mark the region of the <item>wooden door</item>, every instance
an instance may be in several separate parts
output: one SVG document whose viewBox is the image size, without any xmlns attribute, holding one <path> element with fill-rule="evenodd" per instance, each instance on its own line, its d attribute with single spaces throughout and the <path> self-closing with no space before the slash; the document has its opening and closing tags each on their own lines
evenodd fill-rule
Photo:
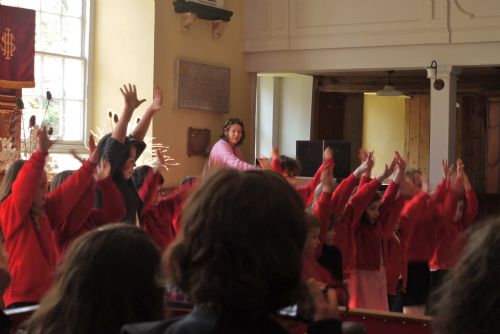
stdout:
<svg viewBox="0 0 500 334">
<path fill-rule="evenodd" d="M 406 100 L 405 121 L 405 150 L 404 155 L 406 158 L 408 167 L 420 170 L 424 175 L 428 175 L 429 169 L 430 139 L 430 95 L 416 95 Z"/>
</svg>

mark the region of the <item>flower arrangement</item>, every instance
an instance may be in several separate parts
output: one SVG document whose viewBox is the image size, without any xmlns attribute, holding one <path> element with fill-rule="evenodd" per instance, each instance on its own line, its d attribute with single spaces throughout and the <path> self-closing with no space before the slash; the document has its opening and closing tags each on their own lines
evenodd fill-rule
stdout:
<svg viewBox="0 0 500 334">
<path fill-rule="evenodd" d="M 13 146 L 12 139 L 10 138 L 0 138 L 1 147 L 0 152 L 0 173 L 4 173 L 10 166 L 13 163 L 19 158 L 19 151 Z"/>
<path fill-rule="evenodd" d="M 38 146 L 37 130 L 41 127 L 37 123 L 36 115 L 32 115 L 29 120 L 27 132 L 26 131 L 23 116 L 24 102 L 19 97 L 16 101 L 16 105 L 13 111 L 9 112 L 8 127 L 7 133 L 8 137 L 0 137 L 0 174 L 4 173 L 10 166 L 14 162 L 19 159 L 28 159 Z M 49 176 L 49 178 L 58 167 L 55 161 L 49 156 L 45 169 Z M 46 114 L 49 108 L 52 97 L 51 92 L 47 90 L 46 97 L 45 109 L 41 124 L 44 124 Z M 19 141 L 20 136 L 18 125 L 24 134 L 24 138 Z M 53 133 L 53 128 L 49 126 L 48 131 L 50 137 Z"/>
</svg>

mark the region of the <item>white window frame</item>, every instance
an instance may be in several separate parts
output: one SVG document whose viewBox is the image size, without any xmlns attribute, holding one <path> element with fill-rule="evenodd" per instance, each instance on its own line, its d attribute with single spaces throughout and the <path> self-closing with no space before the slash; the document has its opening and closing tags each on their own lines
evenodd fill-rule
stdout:
<svg viewBox="0 0 500 334">
<path fill-rule="evenodd" d="M 89 111 L 89 107 L 92 103 L 92 73 L 93 65 L 91 57 L 93 49 L 94 19 L 94 0 L 82 0 L 82 20 L 80 56 L 67 55 L 35 50 L 35 55 L 57 57 L 63 59 L 75 59 L 82 60 L 83 68 L 83 81 L 82 85 L 83 89 L 82 96 L 83 111 L 82 120 L 82 140 L 70 141 L 72 140 L 61 140 L 56 142 L 51 148 L 51 152 L 59 154 L 65 154 L 73 150 L 81 154 L 88 153 L 85 144 L 88 138 L 89 129 L 91 128 L 92 115 Z M 61 75 L 64 77 L 64 73 Z"/>
</svg>

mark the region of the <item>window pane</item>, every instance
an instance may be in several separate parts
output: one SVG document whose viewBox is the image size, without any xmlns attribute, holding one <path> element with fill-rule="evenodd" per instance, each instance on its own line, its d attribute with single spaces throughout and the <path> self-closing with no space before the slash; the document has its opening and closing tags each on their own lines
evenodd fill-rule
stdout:
<svg viewBox="0 0 500 334">
<path fill-rule="evenodd" d="M 75 56 L 79 56 L 81 51 L 81 30 L 82 28 L 81 23 L 81 19 L 77 18 L 62 16 L 62 34 L 61 38 L 62 52 L 66 54 Z"/>
<path fill-rule="evenodd" d="M 43 75 L 42 92 L 44 95 L 47 90 L 51 92 L 54 98 L 63 98 L 63 69 L 62 58 L 56 57 L 45 56 L 43 58 L 42 71 Z"/>
<path fill-rule="evenodd" d="M 53 53 L 62 53 L 61 38 L 61 20 L 59 15 L 40 13 L 40 25 L 38 31 L 37 37 L 39 41 L 36 46 L 37 51 L 43 51 Z"/>
<path fill-rule="evenodd" d="M 47 128 L 52 127 L 53 129 L 53 136 L 58 139 L 61 138 L 60 131 L 61 133 L 61 124 L 62 104 L 62 100 L 53 98 L 47 108 L 48 101 L 45 99 L 43 99 L 43 107 L 41 119 L 38 123 L 47 126 Z"/>
<path fill-rule="evenodd" d="M 25 8 L 27 8 L 35 10 L 39 10 L 40 8 L 40 0 L 22 0 L 20 1 L 19 2 L 19 6 Z"/>
<path fill-rule="evenodd" d="M 64 98 L 83 100 L 83 63 L 81 60 L 73 59 L 65 59 L 64 64 Z"/>
<path fill-rule="evenodd" d="M 62 116 L 60 123 L 63 128 L 61 134 L 63 140 L 83 140 L 83 134 L 82 136 L 83 128 L 82 126 L 83 122 L 83 105 L 82 101 L 65 100 L 65 111 Z"/>
<path fill-rule="evenodd" d="M 58 14 L 60 14 L 62 10 L 62 0 L 43 0 L 42 3 L 42 12 L 48 12 Z"/>
<path fill-rule="evenodd" d="M 63 14 L 77 17 L 81 17 L 82 15 L 82 1 L 80 0 L 65 0 L 63 3 Z"/>
<path fill-rule="evenodd" d="M 2 5 L 11 6 L 17 7 L 19 3 L 19 1 L 17 0 L 3 0 L 2 3 Z"/>
</svg>

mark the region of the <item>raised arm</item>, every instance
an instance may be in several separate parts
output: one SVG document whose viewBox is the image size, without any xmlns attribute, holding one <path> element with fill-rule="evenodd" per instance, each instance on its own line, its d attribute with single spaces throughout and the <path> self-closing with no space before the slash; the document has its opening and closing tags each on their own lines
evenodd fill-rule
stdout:
<svg viewBox="0 0 500 334">
<path fill-rule="evenodd" d="M 129 83 L 128 85 L 124 85 L 120 90 L 124 98 L 125 105 L 122 114 L 113 130 L 112 134 L 112 138 L 123 144 L 125 142 L 125 138 L 127 134 L 127 128 L 130 121 L 133 113 L 135 109 L 141 105 L 146 99 L 139 100 L 137 97 L 137 93 L 136 86 Z"/>
<path fill-rule="evenodd" d="M 139 141 L 143 141 L 150 125 L 152 119 L 155 114 L 163 108 L 163 92 L 159 86 L 155 86 L 153 92 L 153 100 L 151 104 L 147 109 L 145 113 L 141 118 L 139 122 L 133 130 L 131 134 L 132 137 Z"/>
<path fill-rule="evenodd" d="M 392 234 L 394 230 L 397 220 L 393 219 L 390 219 L 391 210 L 394 206 L 395 199 L 400 186 L 403 180 L 406 167 L 406 162 L 402 158 L 396 150 L 395 156 L 397 167 L 397 171 L 385 192 L 382 198 L 380 207 L 379 208 L 379 219 L 382 225 L 382 231 L 384 238 L 389 238 Z"/>
<path fill-rule="evenodd" d="M 331 194 L 333 190 L 333 184 L 332 169 L 325 169 L 323 172 L 321 177 L 322 191 L 314 209 L 314 215 L 319 219 L 321 224 L 320 229 L 319 240 L 319 244 L 316 248 L 315 254 L 316 258 L 320 257 L 326 238 L 328 231 L 329 222 L 329 218 L 331 211 Z"/>
<path fill-rule="evenodd" d="M 370 164 L 373 164 L 373 160 L 371 159 L 373 152 L 366 154 L 366 158 L 356 169 L 356 170 L 343 180 L 340 183 L 336 188 L 332 195 L 332 211 L 336 218 L 338 220 L 342 214 L 350 198 L 353 191 L 356 186 L 360 181 L 359 179 L 370 166 Z M 370 160 L 367 158 L 370 157 Z"/>
<path fill-rule="evenodd" d="M 2 210 L 0 211 L 2 214 L 1 225 L 5 238 L 9 238 L 9 235 L 18 229 L 20 224 L 24 222 L 26 217 L 29 213 L 37 196 L 37 189 L 41 186 L 45 186 L 40 184 L 44 170 L 45 160 L 52 143 L 48 138 L 46 129 L 44 126 L 37 131 L 38 141 L 38 150 L 33 153 L 28 161 L 26 161 L 19 171 L 17 176 L 13 182 L 11 192 L 1 203 Z"/>
<path fill-rule="evenodd" d="M 112 180 L 110 172 L 111 170 L 109 162 L 105 160 L 101 160 L 100 164 L 97 169 L 95 175 L 97 186 L 101 193 L 102 203 L 102 208 L 96 208 L 91 211 L 85 225 L 85 230 L 87 231 L 105 224 L 114 222 L 118 222 L 126 215 L 125 203 L 124 205 L 123 197 Z"/>
<path fill-rule="evenodd" d="M 319 184 L 321 180 L 321 175 L 324 169 L 328 168 L 333 170 L 334 166 L 333 150 L 328 146 L 323 153 L 323 162 L 318 169 L 313 177 L 309 182 L 304 185 L 296 187 L 297 191 L 299 192 L 305 203 L 308 207 L 312 202 L 313 198 L 315 189 Z"/>
</svg>

